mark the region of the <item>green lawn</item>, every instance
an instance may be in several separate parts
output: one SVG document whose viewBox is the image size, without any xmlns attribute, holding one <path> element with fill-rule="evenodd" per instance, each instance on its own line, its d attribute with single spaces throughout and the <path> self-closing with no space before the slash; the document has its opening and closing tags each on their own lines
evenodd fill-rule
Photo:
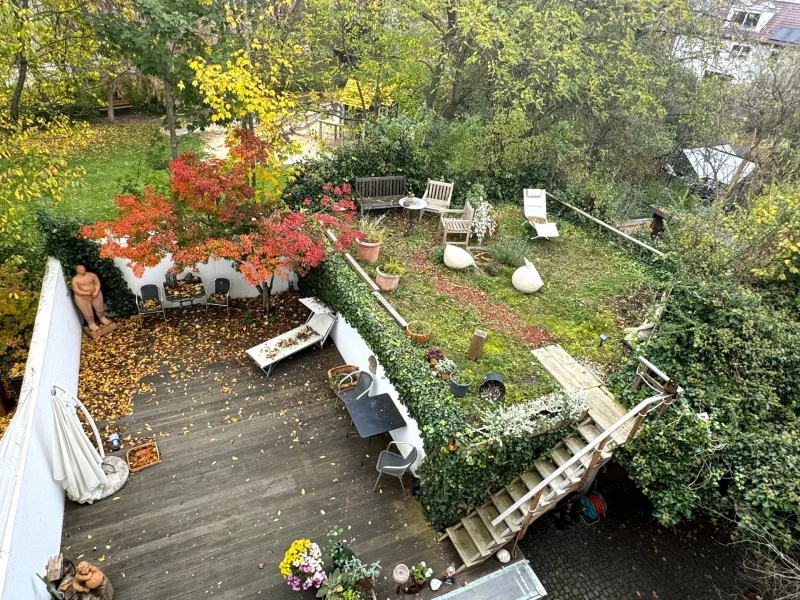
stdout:
<svg viewBox="0 0 800 600">
<path fill-rule="evenodd" d="M 64 199 L 54 207 L 54 212 L 73 216 L 89 222 L 113 218 L 116 213 L 114 198 L 119 193 L 141 190 L 144 185 L 151 185 L 157 188 L 165 188 L 168 183 L 168 172 L 165 167 L 170 156 L 167 136 L 159 134 L 159 122 L 155 119 L 140 119 L 113 124 L 99 123 L 92 126 L 93 138 L 86 148 L 70 160 L 71 165 L 81 165 L 86 171 L 85 176 L 66 190 Z M 202 151 L 203 141 L 197 133 L 179 137 L 179 151 Z"/>
<path fill-rule="evenodd" d="M 638 325 L 656 294 L 657 278 L 650 268 L 597 234 L 563 219 L 559 221 L 560 239 L 529 241 L 530 233 L 516 207 L 506 206 L 499 211 L 501 227 L 497 234 L 482 245 L 494 258 L 488 267 L 456 273 L 440 263 L 441 236 L 436 230 L 436 220 L 431 216 L 409 236 L 405 235 L 405 215 L 399 214 L 388 217 L 388 228 L 379 263 L 392 257 L 400 260 L 407 268 L 396 291 L 385 295 L 406 320 L 421 320 L 431 324 L 434 331 L 430 344 L 441 347 L 461 368 L 472 368 L 479 382 L 487 372 L 498 372 L 506 379 L 509 401 L 537 397 L 553 389 L 554 382 L 530 353 L 530 348 L 550 343 L 559 343 L 577 359 L 593 363 L 599 371 L 611 372 L 619 366 L 626 353 L 622 343 L 624 327 Z M 546 284 L 533 295 L 522 295 L 511 287 L 511 275 L 524 256 L 533 262 Z M 464 357 L 475 328 L 487 329 L 489 334 L 482 356 L 476 364 Z M 474 385 L 467 400 L 468 404 L 476 403 Z M 600 334 L 608 335 L 608 340 L 600 347 Z M 367 271 L 374 275 L 374 266 L 367 266 Z"/>
</svg>

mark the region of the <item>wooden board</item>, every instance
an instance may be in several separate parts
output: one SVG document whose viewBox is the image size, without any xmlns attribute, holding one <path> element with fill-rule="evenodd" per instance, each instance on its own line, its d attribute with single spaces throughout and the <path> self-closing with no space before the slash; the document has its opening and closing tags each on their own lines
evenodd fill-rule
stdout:
<svg viewBox="0 0 800 600">
<path fill-rule="evenodd" d="M 383 477 L 377 491 L 371 492 L 376 477 L 375 462 L 385 443 L 375 439 L 363 468 L 365 442 L 356 436 L 345 437 L 351 424 L 341 403 L 337 409 L 326 379 L 326 370 L 345 362 L 332 344 L 324 350 L 313 348 L 298 356 L 291 366 L 266 379 L 251 362 L 213 364 L 189 382 L 170 377 L 170 366 L 141 382 L 154 390 L 135 396 L 133 414 L 119 421 L 133 434 L 157 437 L 162 463 L 133 475 L 115 496 L 88 506 L 67 502 L 61 547 L 67 558 L 87 560 L 99 566 L 109 577 L 115 589 L 115 600 L 164 600 L 212 597 L 219 599 L 250 598 L 299 599 L 281 577 L 277 566 L 293 540 L 306 537 L 324 545 L 326 528 L 340 525 L 352 550 L 365 561 L 379 560 L 383 566 L 378 598 L 391 597 L 391 569 L 401 561 L 410 566 L 423 559 L 439 573 L 458 558 L 450 542 L 436 543 L 436 532 L 425 523 L 418 500 L 403 497 L 397 478 Z M 496 561 L 489 561 L 460 579 L 474 578 L 496 568 Z"/>
</svg>

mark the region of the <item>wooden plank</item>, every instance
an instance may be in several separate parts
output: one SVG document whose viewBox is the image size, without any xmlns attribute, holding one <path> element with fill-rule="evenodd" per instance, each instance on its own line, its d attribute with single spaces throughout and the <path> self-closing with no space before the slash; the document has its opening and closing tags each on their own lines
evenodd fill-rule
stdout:
<svg viewBox="0 0 800 600">
<path fill-rule="evenodd" d="M 602 386 L 602 382 L 592 373 L 578 362 L 559 345 L 552 345 L 547 347 L 551 359 L 559 362 L 565 370 L 567 370 L 583 389 Z"/>
<path fill-rule="evenodd" d="M 593 388 L 577 393 L 587 403 L 589 415 L 604 431 L 608 429 L 617 421 L 627 413 L 610 395 L 599 388 Z M 620 444 L 625 442 L 630 432 L 630 423 L 627 423 L 610 435 L 615 443 Z"/>
<path fill-rule="evenodd" d="M 479 329 L 475 329 L 467 353 L 467 359 L 474 361 L 477 361 L 482 352 L 482 349 L 487 339 L 488 333 L 487 331 Z"/>
<path fill-rule="evenodd" d="M 532 350 L 533 355 L 539 360 L 542 365 L 559 384 L 569 393 L 575 393 L 584 389 L 580 382 L 566 369 L 557 358 L 552 357 L 549 346 Z"/>
</svg>

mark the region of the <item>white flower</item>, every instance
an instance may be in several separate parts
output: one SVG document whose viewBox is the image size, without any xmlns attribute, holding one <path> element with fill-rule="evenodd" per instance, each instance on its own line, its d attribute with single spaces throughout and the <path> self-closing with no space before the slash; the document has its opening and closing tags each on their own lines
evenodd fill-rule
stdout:
<svg viewBox="0 0 800 600">
<path fill-rule="evenodd" d="M 424 567 L 425 566 L 427 566 L 425 562 L 423 561 L 422 560 L 419 564 Z"/>
</svg>

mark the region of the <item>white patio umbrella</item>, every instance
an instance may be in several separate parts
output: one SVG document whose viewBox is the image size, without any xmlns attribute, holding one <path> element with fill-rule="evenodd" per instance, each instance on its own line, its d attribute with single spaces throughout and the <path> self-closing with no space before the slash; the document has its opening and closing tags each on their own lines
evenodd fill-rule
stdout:
<svg viewBox="0 0 800 600">
<path fill-rule="evenodd" d="M 107 477 L 103 469 L 103 461 L 105 457 L 99 433 L 93 420 L 86 408 L 72 393 L 58 386 L 52 386 L 52 405 L 54 421 L 53 455 L 54 479 L 60 481 L 69 498 L 80 503 L 90 503 L 102 497 L 107 481 Z M 84 432 L 75 408 L 80 408 L 90 423 L 97 442 L 98 450 L 94 447 Z"/>
</svg>

